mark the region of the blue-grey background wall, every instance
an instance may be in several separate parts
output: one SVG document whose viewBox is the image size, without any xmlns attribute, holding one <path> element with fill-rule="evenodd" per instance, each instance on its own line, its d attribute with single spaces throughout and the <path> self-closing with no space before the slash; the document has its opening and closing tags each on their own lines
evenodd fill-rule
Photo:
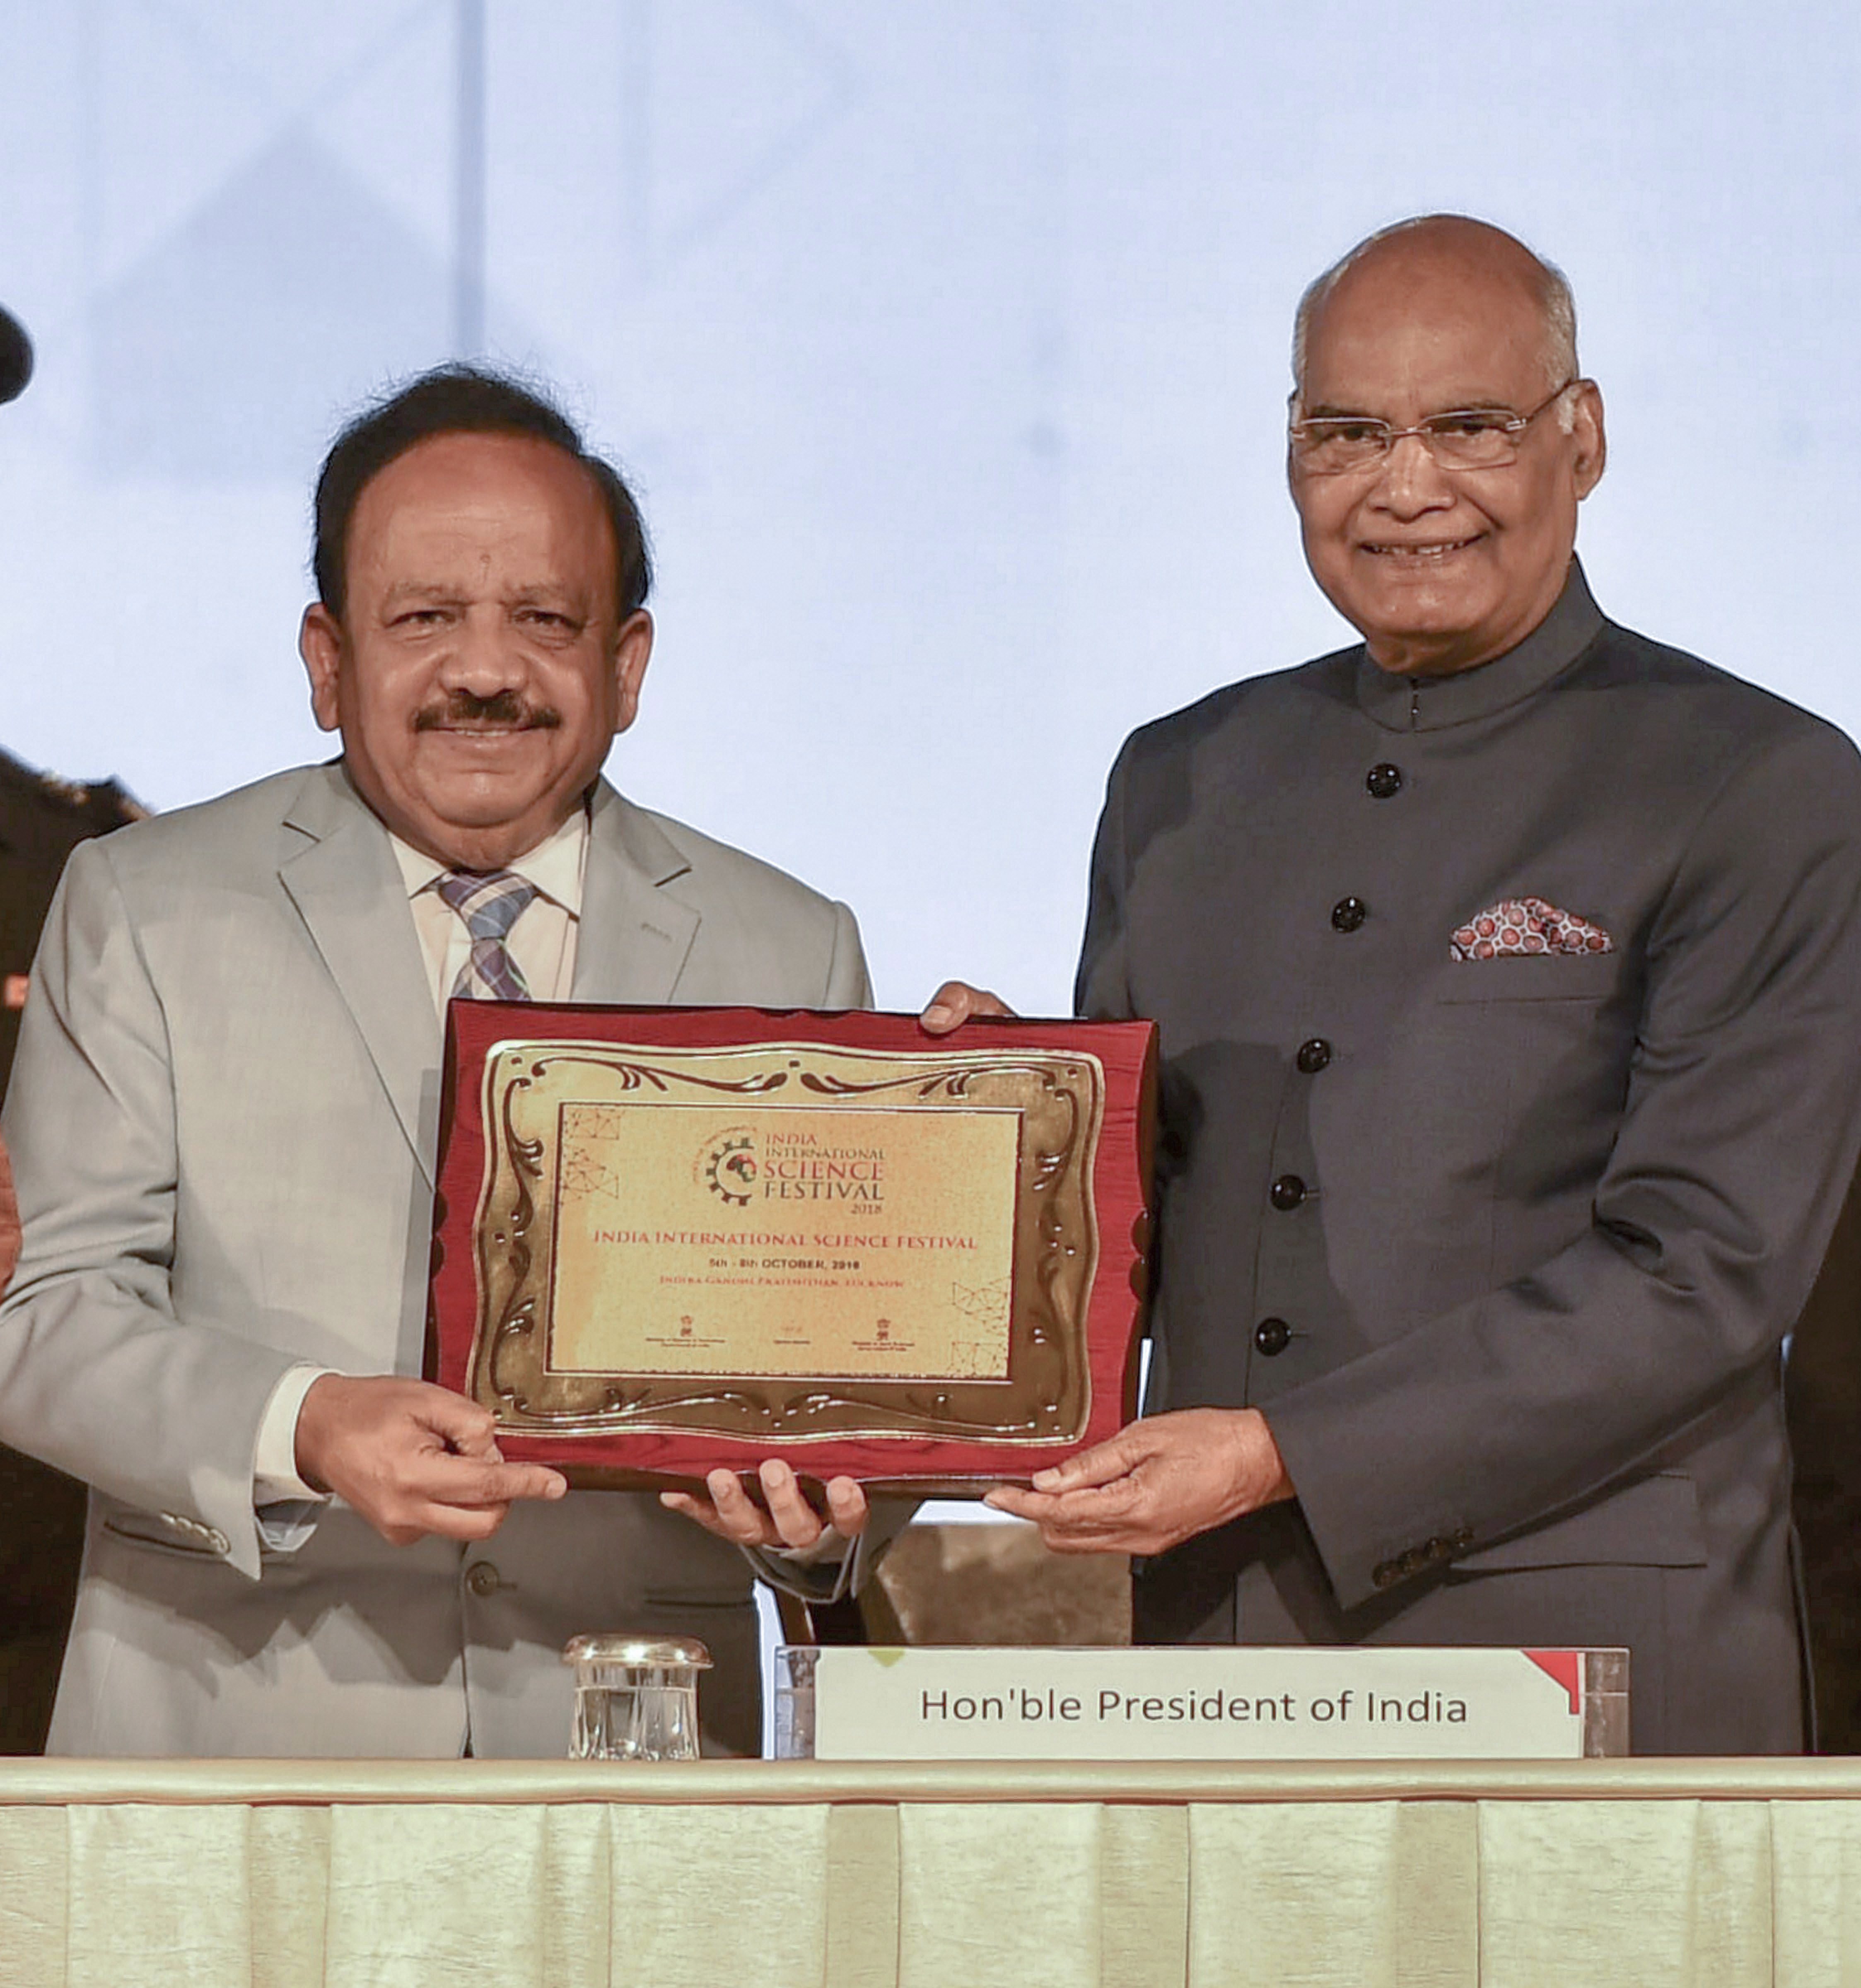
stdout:
<svg viewBox="0 0 1861 1988">
<path fill-rule="evenodd" d="M 336 421 L 384 381 L 462 348 L 543 372 L 639 482 L 659 550 L 661 640 L 641 718 L 609 770 L 634 796 L 774 858 L 856 905 L 886 1005 L 909 1006 L 957 970 L 1040 1012 L 1066 1006 L 1091 827 L 1110 756 L 1131 725 L 1232 678 L 1283 665 L 1345 637 L 1301 563 L 1281 469 L 1288 316 L 1303 281 L 1369 228 L 1409 211 L 1450 207 L 1495 218 L 1564 264 L 1578 288 L 1585 363 L 1609 397 L 1612 465 L 1583 522 L 1590 575 L 1608 608 L 1861 729 L 1861 675 L 1850 655 L 1861 286 L 1861 13 L 1846 5 L 1589 0 L 1490 7 L 1315 0 L 1297 9 L 1199 0 L 0 0 L 0 292 L 38 340 L 39 377 L 0 422 L 0 742 L 74 775 L 114 773 L 166 808 L 328 749 L 308 720 L 293 635 L 304 599 L 308 484 Z"/>
</svg>

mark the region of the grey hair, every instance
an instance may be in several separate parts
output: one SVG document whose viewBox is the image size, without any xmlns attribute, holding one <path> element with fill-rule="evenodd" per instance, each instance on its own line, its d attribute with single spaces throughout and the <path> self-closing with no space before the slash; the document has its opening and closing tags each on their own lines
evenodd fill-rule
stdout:
<svg viewBox="0 0 1861 1988">
<path fill-rule="evenodd" d="M 1570 283 L 1560 268 L 1520 243 L 1537 271 L 1538 301 L 1542 316 L 1544 341 L 1541 361 L 1548 391 L 1578 377 L 1575 306 Z M 1369 253 L 1386 242 L 1417 228 L 1467 217 L 1431 215 L 1410 218 L 1386 226 L 1361 241 L 1315 279 L 1301 294 L 1295 314 L 1292 349 L 1294 399 L 1302 394 L 1310 330 L 1316 315 L 1348 272 Z M 1573 402 L 1567 398 L 1556 411 L 1560 427 L 1568 434 L 1574 426 L 1575 411 Z"/>
</svg>

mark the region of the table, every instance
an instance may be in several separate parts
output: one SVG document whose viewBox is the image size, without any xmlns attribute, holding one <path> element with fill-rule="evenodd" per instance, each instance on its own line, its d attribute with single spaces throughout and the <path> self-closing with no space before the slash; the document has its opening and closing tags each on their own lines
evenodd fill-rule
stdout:
<svg viewBox="0 0 1861 1988">
<path fill-rule="evenodd" d="M 0 1763 L 0 1980 L 8 1987 L 465 1988 L 1176 1988 L 1254 1982 L 1396 1988 L 1633 1983 L 1633 1988 L 1828 1988 L 1861 1981 L 1861 1765 L 1837 1760 L 1600 1761 L 1555 1764 L 862 1766 L 725 1762 L 672 1765 L 48 1760 Z"/>
</svg>

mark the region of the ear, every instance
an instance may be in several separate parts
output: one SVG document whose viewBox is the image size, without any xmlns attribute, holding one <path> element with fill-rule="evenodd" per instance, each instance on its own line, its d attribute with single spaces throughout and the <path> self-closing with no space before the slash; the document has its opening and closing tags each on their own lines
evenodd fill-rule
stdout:
<svg viewBox="0 0 1861 1988">
<path fill-rule="evenodd" d="M 1606 441 L 1603 404 L 1599 389 L 1594 382 L 1586 380 L 1577 383 L 1572 433 L 1575 449 L 1572 467 L 1576 495 L 1579 500 L 1586 498 L 1602 478 L 1606 462 Z"/>
<path fill-rule="evenodd" d="M 616 638 L 613 665 L 617 696 L 615 733 L 628 729 L 637 717 L 641 685 L 651 657 L 655 631 L 651 615 L 643 609 L 637 610 L 621 625 Z"/>
<path fill-rule="evenodd" d="M 310 681 L 312 709 L 317 725 L 327 732 L 337 730 L 340 724 L 338 688 L 346 645 L 340 624 L 320 600 L 306 608 L 300 625 L 299 647 Z"/>
</svg>

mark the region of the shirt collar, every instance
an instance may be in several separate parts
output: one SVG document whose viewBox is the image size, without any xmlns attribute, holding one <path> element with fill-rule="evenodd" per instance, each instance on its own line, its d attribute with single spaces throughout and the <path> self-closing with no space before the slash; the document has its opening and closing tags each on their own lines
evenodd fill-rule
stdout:
<svg viewBox="0 0 1861 1988">
<path fill-rule="evenodd" d="M 1385 729 L 1406 732 L 1443 729 L 1493 715 L 1537 693 L 1573 664 L 1606 624 L 1588 588 L 1580 564 L 1573 558 L 1564 588 L 1547 617 L 1514 648 L 1487 662 L 1447 676 L 1418 677 L 1383 670 L 1361 651 L 1355 667 L 1355 693 L 1361 709 Z"/>
<path fill-rule="evenodd" d="M 526 880 L 574 918 L 580 918 L 589 830 L 587 809 L 579 806 L 562 824 L 536 847 L 502 867 Z M 448 873 L 448 866 L 417 850 L 390 831 L 391 843 L 410 898 L 431 890 L 438 879 Z"/>
</svg>

